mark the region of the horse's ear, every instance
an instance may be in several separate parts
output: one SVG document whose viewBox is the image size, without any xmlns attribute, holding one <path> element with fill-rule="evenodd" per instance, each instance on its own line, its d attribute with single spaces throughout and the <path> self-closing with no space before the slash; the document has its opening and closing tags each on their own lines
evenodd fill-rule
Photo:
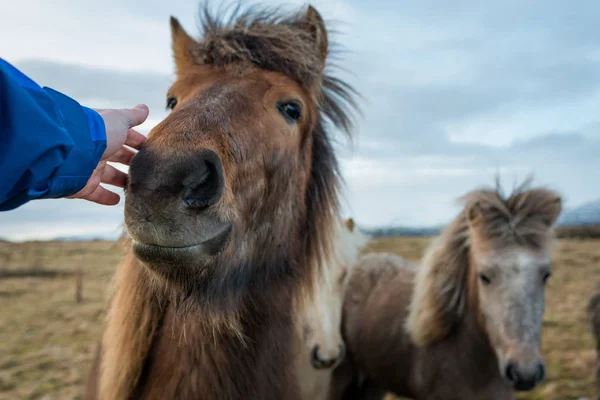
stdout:
<svg viewBox="0 0 600 400">
<path fill-rule="evenodd" d="M 196 43 L 187 33 L 175 17 L 171 16 L 170 21 L 172 41 L 172 46 L 173 56 L 175 64 L 175 68 L 177 75 L 180 75 L 193 64 L 192 59 L 191 52 Z"/>
<path fill-rule="evenodd" d="M 350 218 L 346 220 L 346 225 L 349 231 L 352 232 L 354 231 L 355 223 L 353 219 L 354 218 Z"/>
<path fill-rule="evenodd" d="M 327 30 L 323 19 L 318 11 L 313 7 L 309 5 L 305 17 L 308 27 L 310 33 L 313 37 L 322 62 L 324 63 L 327 57 L 328 53 L 328 39 Z"/>
<path fill-rule="evenodd" d="M 472 205 L 466 210 L 467 216 L 467 221 L 470 228 L 474 228 L 476 226 L 482 221 L 483 217 L 483 210 L 482 210 L 480 202 L 477 202 Z"/>
<path fill-rule="evenodd" d="M 562 211 L 562 198 L 558 196 L 553 200 L 549 206 L 549 210 L 548 211 L 547 216 L 544 221 L 548 227 L 553 226 L 556 222 Z"/>
</svg>

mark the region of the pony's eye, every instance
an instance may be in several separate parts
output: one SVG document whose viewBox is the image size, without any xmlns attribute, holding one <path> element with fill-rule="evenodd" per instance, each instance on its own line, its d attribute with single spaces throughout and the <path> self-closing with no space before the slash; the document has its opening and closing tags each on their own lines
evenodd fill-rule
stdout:
<svg viewBox="0 0 600 400">
<path fill-rule="evenodd" d="M 177 104 L 177 98 L 173 97 L 171 97 L 167 99 L 167 109 L 169 109 L 173 110 Z"/>
<path fill-rule="evenodd" d="M 549 272 L 545 272 L 543 275 L 542 279 L 544 284 L 546 284 L 548 280 L 551 276 L 551 273 Z"/>
<path fill-rule="evenodd" d="M 287 120 L 291 122 L 297 122 L 301 118 L 302 114 L 301 107 L 299 103 L 295 102 L 281 102 L 277 104 L 278 110 L 282 113 Z"/>
<path fill-rule="evenodd" d="M 491 279 L 485 274 L 484 273 L 480 273 L 479 276 L 480 279 L 485 285 L 489 285 L 491 283 Z"/>
</svg>

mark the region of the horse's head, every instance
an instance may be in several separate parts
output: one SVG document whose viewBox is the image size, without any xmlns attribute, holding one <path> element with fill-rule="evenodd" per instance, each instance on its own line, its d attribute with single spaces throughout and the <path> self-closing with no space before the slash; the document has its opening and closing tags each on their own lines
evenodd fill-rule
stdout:
<svg viewBox="0 0 600 400">
<path fill-rule="evenodd" d="M 171 21 L 173 51 L 177 77 L 167 94 L 167 104 L 172 112 L 151 131 L 148 139 L 131 164 L 125 209 L 125 219 L 135 255 L 161 277 L 188 284 L 227 281 L 237 287 L 245 286 L 249 279 L 258 279 L 254 285 L 294 273 L 302 257 L 314 257 L 321 252 L 337 208 L 337 164 L 325 127 L 327 120 L 342 128 L 350 127 L 345 101 L 352 103 L 347 85 L 324 74 L 329 48 L 327 32 L 320 14 L 310 6 L 307 12 L 284 18 L 268 13 L 252 12 L 236 15 L 227 25 L 203 12 L 203 38 L 199 41 L 191 38 L 173 17 Z M 278 267 L 254 272 L 250 266 L 261 268 L 266 264 Z"/>
<path fill-rule="evenodd" d="M 304 350 L 308 350 L 313 367 L 319 369 L 334 368 L 345 358 L 345 344 L 341 333 L 342 305 L 346 288 L 348 272 L 356 261 L 360 252 L 361 247 L 365 244 L 362 240 L 357 240 L 356 236 L 360 234 L 356 229 L 351 218 L 346 220 L 340 220 L 336 226 L 333 245 L 334 250 L 329 262 L 315 276 L 314 290 L 310 296 L 304 298 L 301 324 Z"/>
<path fill-rule="evenodd" d="M 551 274 L 551 262 L 552 228 L 561 210 L 561 202 L 557 194 L 546 190 L 537 189 L 517 192 L 504 201 L 496 192 L 488 191 L 473 192 L 469 197 L 469 204 L 465 210 L 470 238 L 470 263 L 468 285 L 472 305 L 476 307 L 480 324 L 486 332 L 497 356 L 501 373 L 516 390 L 531 390 L 545 378 L 545 366 L 540 350 L 542 319 L 545 307 L 545 286 Z"/>
<path fill-rule="evenodd" d="M 304 345 L 302 351 L 306 351 L 304 356 L 308 356 L 313 367 L 317 369 L 333 369 L 345 358 L 345 344 L 341 332 L 342 305 L 345 271 L 345 265 L 334 263 L 326 267 L 331 269 L 321 281 L 315 283 L 315 290 L 310 303 L 305 309 L 302 321 L 302 336 Z"/>
</svg>

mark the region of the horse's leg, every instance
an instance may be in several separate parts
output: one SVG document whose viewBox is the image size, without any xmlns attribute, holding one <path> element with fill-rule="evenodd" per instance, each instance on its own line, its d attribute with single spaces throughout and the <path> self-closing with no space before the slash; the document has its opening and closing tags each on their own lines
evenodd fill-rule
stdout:
<svg viewBox="0 0 600 400">
<path fill-rule="evenodd" d="M 101 343 L 98 343 L 95 355 L 85 383 L 84 391 L 83 400 L 96 400 L 98 397 L 98 384 L 100 372 L 101 352 Z"/>
<path fill-rule="evenodd" d="M 599 338 L 595 339 L 598 340 L 598 344 L 596 354 L 596 400 L 600 400 L 600 342 Z"/>
</svg>

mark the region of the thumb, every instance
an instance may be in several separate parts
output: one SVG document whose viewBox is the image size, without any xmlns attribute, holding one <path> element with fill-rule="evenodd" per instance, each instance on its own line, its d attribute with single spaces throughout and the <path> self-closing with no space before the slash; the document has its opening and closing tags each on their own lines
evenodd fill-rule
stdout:
<svg viewBox="0 0 600 400">
<path fill-rule="evenodd" d="M 147 118 L 149 114 L 149 108 L 144 104 L 139 104 L 134 107 L 135 108 L 123 110 L 124 115 L 127 121 L 129 128 L 139 125 L 144 122 Z"/>
</svg>

